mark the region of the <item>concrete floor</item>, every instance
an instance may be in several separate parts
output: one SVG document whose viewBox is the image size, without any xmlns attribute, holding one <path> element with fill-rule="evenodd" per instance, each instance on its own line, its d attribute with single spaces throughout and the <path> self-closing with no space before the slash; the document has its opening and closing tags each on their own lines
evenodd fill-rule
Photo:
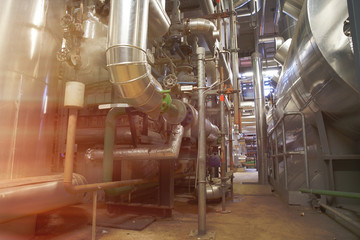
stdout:
<svg viewBox="0 0 360 240">
<path fill-rule="evenodd" d="M 324 214 L 312 209 L 286 205 L 276 194 L 272 193 L 269 186 L 261 186 L 253 184 L 241 184 L 240 182 L 256 181 L 257 172 L 247 172 L 243 173 L 236 173 L 236 180 L 234 186 L 234 198 L 227 200 L 226 207 L 232 212 L 228 214 L 220 214 L 215 211 L 221 207 L 220 203 L 207 204 L 207 233 L 215 233 L 215 239 L 220 240 L 242 239 L 251 240 L 276 239 L 283 240 L 287 239 L 298 240 L 307 239 L 318 240 L 352 240 L 358 238 Z M 197 230 L 197 209 L 196 200 L 189 193 L 176 196 L 174 209 L 172 218 L 158 219 L 142 231 L 123 230 L 111 228 L 97 227 L 97 239 L 106 240 L 120 239 L 129 240 L 141 239 L 154 240 L 191 239 L 207 239 L 203 237 L 189 237 L 191 230 Z M 86 240 L 91 239 L 91 205 L 84 205 L 73 206 L 54 211 L 42 216 L 47 224 L 38 228 L 37 235 L 33 240 L 41 240 L 50 239 L 54 240 L 67 239 Z M 105 206 L 100 204 L 98 208 L 98 219 L 113 217 L 106 213 Z"/>
</svg>

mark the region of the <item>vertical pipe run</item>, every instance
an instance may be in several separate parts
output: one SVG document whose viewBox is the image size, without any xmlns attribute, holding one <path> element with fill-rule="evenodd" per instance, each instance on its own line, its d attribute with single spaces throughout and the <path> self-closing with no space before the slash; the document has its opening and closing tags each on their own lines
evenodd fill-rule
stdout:
<svg viewBox="0 0 360 240">
<path fill-rule="evenodd" d="M 259 178 L 259 184 L 267 184 L 267 169 L 266 146 L 266 135 L 267 137 L 266 128 L 265 103 L 263 82 L 261 60 L 261 56 L 257 51 L 252 54 L 253 78 L 254 82 L 255 96 L 255 108 L 256 124 L 257 146 L 257 151 Z"/>
<path fill-rule="evenodd" d="M 278 185 L 279 181 L 279 168 L 278 151 L 278 140 L 277 127 L 275 130 L 275 175 L 276 181 L 275 179 L 275 184 Z"/>
<path fill-rule="evenodd" d="M 284 164 L 285 186 L 285 190 L 288 190 L 288 181 L 287 164 L 287 157 L 286 140 L 285 124 L 286 123 L 282 122 L 282 132 L 283 148 L 283 158 Z"/>
<path fill-rule="evenodd" d="M 205 78 L 205 48 L 201 47 L 197 47 L 196 52 L 197 56 L 198 74 L 198 92 L 199 122 L 198 145 L 198 154 L 197 158 L 198 162 L 198 234 L 202 235 L 206 234 L 206 158 L 206 144 L 205 121 L 205 99 L 204 88 L 206 87 Z"/>
<path fill-rule="evenodd" d="M 225 209 L 225 195 L 226 189 L 225 178 L 226 166 L 225 153 L 226 149 L 225 142 L 225 109 L 224 94 L 223 69 L 221 66 L 220 71 L 220 93 L 221 91 L 220 100 L 220 111 L 221 131 L 221 176 L 222 196 L 222 210 L 224 213 Z"/>
<path fill-rule="evenodd" d="M 64 184 L 67 185 L 72 185 L 73 165 L 74 154 L 75 146 L 75 139 L 77 120 L 78 113 L 78 109 L 74 108 L 69 108 L 68 126 L 66 142 L 66 151 L 64 169 Z"/>
<path fill-rule="evenodd" d="M 97 191 L 94 191 L 93 194 L 93 210 L 92 215 L 93 213 L 92 220 L 92 240 L 96 240 L 96 222 L 97 206 Z"/>
<path fill-rule="evenodd" d="M 230 38 L 231 60 L 231 66 L 233 77 L 233 88 L 235 93 L 234 94 L 234 124 L 238 125 L 239 127 L 239 132 L 242 132 L 241 127 L 240 129 L 241 119 L 239 113 L 239 109 L 240 105 L 239 101 L 240 97 L 239 91 L 238 72 L 238 61 L 237 42 L 237 41 L 236 18 L 234 12 L 233 0 L 229 0 L 229 7 L 231 12 L 230 19 Z"/>
</svg>

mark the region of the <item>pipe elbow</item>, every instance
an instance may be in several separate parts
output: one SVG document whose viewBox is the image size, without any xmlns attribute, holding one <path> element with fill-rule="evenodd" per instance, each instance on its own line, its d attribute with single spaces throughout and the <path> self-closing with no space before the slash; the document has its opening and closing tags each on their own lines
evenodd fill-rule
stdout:
<svg viewBox="0 0 360 240">
<path fill-rule="evenodd" d="M 74 185 L 73 186 L 72 182 L 65 182 L 64 180 L 63 184 L 65 189 L 68 193 L 73 194 L 77 193 L 77 192 Z"/>
<path fill-rule="evenodd" d="M 189 19 L 187 23 L 187 29 L 191 32 L 196 34 L 198 33 L 203 34 L 207 34 L 212 35 L 210 36 L 217 39 L 220 37 L 217 28 L 213 22 L 209 20 L 200 18 L 196 18 L 194 19 Z"/>
</svg>

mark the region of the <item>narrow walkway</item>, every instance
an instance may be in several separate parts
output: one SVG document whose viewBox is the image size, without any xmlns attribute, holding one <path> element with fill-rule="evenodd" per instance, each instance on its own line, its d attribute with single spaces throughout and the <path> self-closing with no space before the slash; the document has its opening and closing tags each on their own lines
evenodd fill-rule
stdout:
<svg viewBox="0 0 360 240">
<path fill-rule="evenodd" d="M 270 187 L 251 184 L 242 184 L 238 182 L 254 180 L 255 172 L 236 173 L 234 200 L 227 199 L 227 209 L 231 210 L 231 214 L 220 214 L 215 211 L 221 207 L 220 203 L 207 204 L 207 231 L 215 232 L 215 240 L 236 240 L 240 239 L 253 240 L 290 240 L 335 240 L 354 240 L 358 238 L 324 214 L 308 208 L 288 206 L 275 194 L 271 192 Z M 97 239 L 106 240 L 138 240 L 142 239 L 151 240 L 166 240 L 197 239 L 189 236 L 190 231 L 197 229 L 197 206 L 194 197 L 185 193 L 176 197 L 175 206 L 172 219 L 158 219 L 142 231 L 132 231 L 97 227 Z M 91 220 L 91 205 L 79 205 L 55 211 L 53 215 L 53 223 L 43 228 L 35 240 L 52 239 L 57 240 L 64 239 L 91 239 L 91 228 L 89 224 Z M 100 205 L 97 218 L 112 217 L 107 214 L 104 206 Z M 65 223 L 68 227 L 64 228 Z"/>
</svg>

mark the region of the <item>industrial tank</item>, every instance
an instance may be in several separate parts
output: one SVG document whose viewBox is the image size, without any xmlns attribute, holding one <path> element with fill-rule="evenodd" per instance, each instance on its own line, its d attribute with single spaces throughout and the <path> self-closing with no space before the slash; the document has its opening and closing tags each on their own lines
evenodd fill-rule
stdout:
<svg viewBox="0 0 360 240">
<path fill-rule="evenodd" d="M 328 188 L 335 190 L 359 192 L 359 186 L 347 184 L 351 181 L 359 180 L 359 164 L 357 160 L 349 160 L 349 156 L 359 154 L 360 124 L 360 97 L 356 82 L 354 56 L 351 38 L 345 35 L 343 30 L 345 21 L 348 17 L 347 1 L 337 0 L 332 1 L 322 0 L 309 0 L 304 3 L 292 40 L 291 44 L 275 94 L 274 104 L 267 118 L 269 132 L 286 112 L 301 112 L 305 116 L 306 141 L 308 156 L 310 187 L 323 189 Z M 304 155 L 287 155 L 287 191 L 294 191 L 301 187 L 306 187 Z M 304 151 L 301 116 L 285 116 L 286 146 L 288 151 Z M 278 129 L 271 136 L 270 141 L 275 149 L 278 142 L 278 152 L 283 152 L 282 130 L 280 124 Z M 279 189 L 285 190 L 285 162 L 281 156 L 278 169 L 279 177 L 276 181 Z M 277 169 L 268 170 L 276 173 Z M 274 167 L 276 163 L 269 163 Z M 332 155 L 337 157 L 328 157 Z"/>
<path fill-rule="evenodd" d="M 0 179 L 9 179 L 21 177 L 36 176 L 49 173 L 54 140 L 55 112 L 57 104 L 58 65 L 56 61 L 56 53 L 61 44 L 61 31 L 59 23 L 64 11 L 64 1 L 33 0 L 21 1 L 6 0 L 1 2 L 0 17 L 1 21 L 0 32 L 1 37 L 0 42 L 0 107 L 1 111 L 0 130 Z"/>
</svg>

